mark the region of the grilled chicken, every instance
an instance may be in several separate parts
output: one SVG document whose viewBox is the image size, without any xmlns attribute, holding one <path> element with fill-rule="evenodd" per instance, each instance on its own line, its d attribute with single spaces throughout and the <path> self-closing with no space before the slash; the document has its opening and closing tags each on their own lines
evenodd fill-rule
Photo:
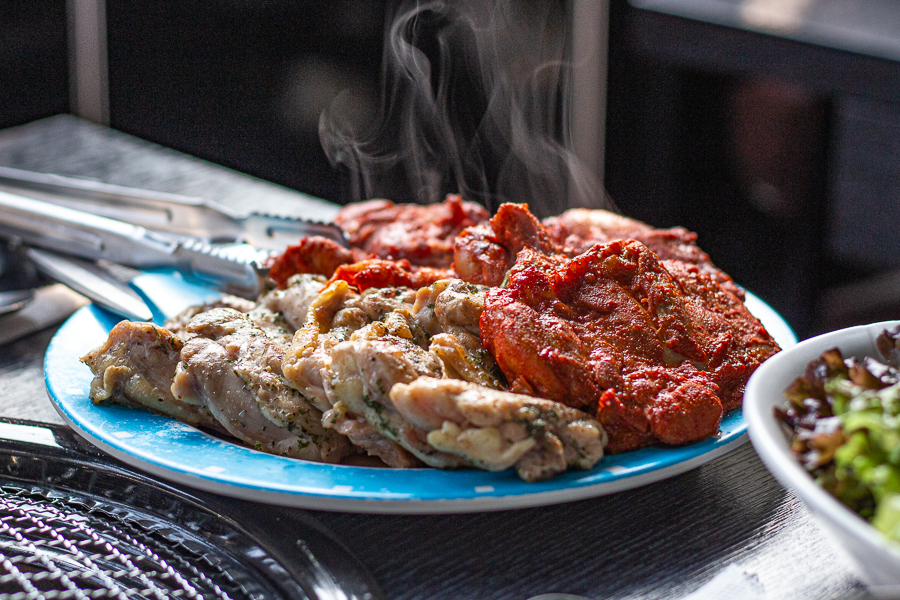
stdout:
<svg viewBox="0 0 900 600">
<path fill-rule="evenodd" d="M 305 324 L 309 307 L 326 285 L 326 278 L 320 275 L 310 274 L 299 274 L 291 277 L 287 280 L 285 287 L 269 291 L 261 296 L 255 309 L 265 308 L 281 316 L 291 334 Z"/>
<path fill-rule="evenodd" d="M 650 249 L 634 240 L 598 244 L 588 252 L 559 265 L 538 252 L 523 250 L 510 274 L 508 288 L 492 288 L 487 294 L 481 320 L 482 339 L 508 378 L 513 391 L 535 395 L 594 412 L 609 433 L 609 452 L 622 452 L 657 442 L 680 445 L 715 435 L 724 410 L 714 382 L 693 364 L 704 364 L 708 359 L 681 289 Z"/>
<path fill-rule="evenodd" d="M 745 384 L 756 367 L 779 350 L 779 346 L 759 321 L 748 310 L 741 299 L 730 291 L 728 287 L 719 285 L 717 277 L 701 267 L 675 260 L 665 260 L 662 264 L 684 292 L 685 306 L 694 329 L 707 357 L 701 367 L 718 387 L 717 393 L 727 412 L 741 407 Z"/>
<path fill-rule="evenodd" d="M 499 471 L 514 467 L 522 479 L 529 481 L 545 479 L 571 468 L 590 469 L 602 458 L 607 436 L 599 422 L 582 412 L 551 401 L 491 389 L 458 380 L 420 377 L 408 384 L 398 383 L 391 389 L 390 398 L 393 408 L 424 437 L 429 446 L 444 453 L 459 457 L 466 464 L 492 471 Z"/>
<path fill-rule="evenodd" d="M 696 246 L 696 236 L 681 227 L 663 230 L 604 211 L 576 209 L 540 222 L 524 205 L 504 204 L 492 218 L 480 207 L 452 196 L 432 206 L 398 205 L 381 199 L 342 208 L 337 220 L 349 235 L 351 250 L 323 238 L 306 238 L 270 263 L 277 287 L 253 303 L 233 298 L 187 311 L 160 328 L 143 323 L 117 325 L 106 344 L 82 358 L 95 373 L 91 394 L 93 401 L 113 400 L 167 414 L 182 421 L 228 433 L 263 451 L 335 463 L 362 450 L 392 466 L 474 467 L 492 470 L 514 468 L 524 480 L 540 480 L 570 468 L 591 468 L 607 452 L 621 452 L 656 443 L 683 444 L 715 435 L 723 413 L 739 406 L 746 378 L 779 347 L 743 304 L 743 291 Z"/>
<path fill-rule="evenodd" d="M 332 367 L 334 350 L 340 344 L 349 341 L 355 332 L 375 321 L 387 320 L 396 323 L 396 319 L 389 318 L 393 312 L 403 306 L 412 307 L 413 292 L 400 288 L 373 289 L 361 294 L 340 279 L 328 285 L 309 306 L 306 324 L 296 332 L 285 356 L 282 366 L 286 381 L 324 413 L 323 422 L 325 426 L 344 435 L 359 449 L 394 467 L 420 466 L 419 461 L 371 423 L 362 412 L 350 410 L 345 405 L 333 406 L 338 400 L 328 390 L 329 381 L 333 376 Z M 394 326 L 396 331 L 412 339 L 416 326 L 410 327 L 406 320 L 402 318 L 402 323 Z"/>
<path fill-rule="evenodd" d="M 543 223 L 549 236 L 558 247 L 563 248 L 566 255 L 572 257 L 587 251 L 597 243 L 604 243 L 617 240 L 632 239 L 639 241 L 648 247 L 663 260 L 675 260 L 695 266 L 714 280 L 722 288 L 742 300 L 745 296 L 743 291 L 729 275 L 714 266 L 708 254 L 697 246 L 697 234 L 682 227 L 659 229 L 633 219 L 604 210 L 580 209 L 571 209 L 558 216 L 544 219 Z"/>
<path fill-rule="evenodd" d="M 168 330 L 150 323 L 122 321 L 112 329 L 105 343 L 81 358 L 94 374 L 90 390 L 90 398 L 95 404 L 112 401 L 128 406 L 144 409 L 176 419 L 184 423 L 225 433 L 225 430 L 202 402 L 175 397 L 170 390 L 184 343 Z"/>
<path fill-rule="evenodd" d="M 217 300 L 204 304 L 191 306 L 175 316 L 165 321 L 162 326 L 184 342 L 188 339 L 193 336 L 185 330 L 191 319 L 198 314 L 216 308 L 225 307 L 234 309 L 240 312 L 247 313 L 257 307 L 257 304 L 250 300 L 235 296 L 229 295 L 224 295 Z"/>
<path fill-rule="evenodd" d="M 534 250 L 548 257 L 564 253 L 564 249 L 558 247 L 550 237 L 546 229 L 528 209 L 526 205 L 506 203 L 501 205 L 488 224 L 463 230 L 454 243 L 454 270 L 461 279 L 468 282 L 496 287 L 502 285 L 507 272 L 515 262 L 516 254 L 521 250 L 527 248 Z"/>
<path fill-rule="evenodd" d="M 486 222 L 490 215 L 481 205 L 464 201 L 457 195 L 448 195 L 443 202 L 424 206 L 413 204 L 398 204 L 380 199 L 346 205 L 336 216 L 335 221 L 348 235 L 351 247 L 368 252 L 382 259 L 398 260 L 405 259 L 415 266 L 448 268 L 453 260 L 453 239 L 465 228 Z"/>
<path fill-rule="evenodd" d="M 389 291 L 375 290 L 368 294 L 362 295 L 344 281 L 336 281 L 325 288 L 312 302 L 308 311 L 306 323 L 295 333 L 282 365 L 285 377 L 294 388 L 300 391 L 323 412 L 332 408 L 325 392 L 324 379 L 331 360 L 331 351 L 338 343 L 349 340 L 352 333 L 374 320 L 383 318 L 403 302 L 404 297 L 393 288 Z"/>
<path fill-rule="evenodd" d="M 324 424 L 347 435 L 354 444 L 393 466 L 410 466 L 418 463 L 415 457 L 435 466 L 458 466 L 457 458 L 441 456 L 410 432 L 410 428 L 390 406 L 388 395 L 395 382 L 408 382 L 420 376 L 458 376 L 498 388 L 498 369 L 480 343 L 478 324 L 486 289 L 456 280 L 443 280 L 416 292 L 403 288 L 378 288 L 359 293 L 345 282 L 339 280 L 330 284 L 311 305 L 306 324 L 296 332 L 283 364 L 286 380 L 325 412 Z"/>
<path fill-rule="evenodd" d="M 289 285 L 290 278 L 297 274 L 315 274 L 330 278 L 338 267 L 345 264 L 351 264 L 373 256 L 369 253 L 361 250 L 345 248 L 333 240 L 318 236 L 308 236 L 300 239 L 298 243 L 287 247 L 284 252 L 268 261 L 269 275 L 279 288 L 284 289 Z"/>
<path fill-rule="evenodd" d="M 427 349 L 442 361 L 443 377 L 460 379 L 493 388 L 502 388 L 502 374 L 491 356 L 481 343 L 479 325 L 487 287 L 464 282 L 458 279 L 439 281 L 418 291 L 412 313 L 412 319 L 430 338 Z"/>
<path fill-rule="evenodd" d="M 217 308 L 194 316 L 186 330 L 196 336 L 185 344 L 172 387 L 174 397 L 189 401 L 201 400 L 228 432 L 253 447 L 271 453 L 317 461 L 338 462 L 349 452 L 347 440 L 336 432 L 325 429 L 321 423 L 322 413 L 304 397 L 285 383 L 281 368 L 285 347 L 272 341 L 247 315 L 229 308 Z"/>
<path fill-rule="evenodd" d="M 389 332 L 388 327 L 383 322 L 373 322 L 352 334 L 350 340 L 336 345 L 331 352 L 331 360 L 325 380 L 326 393 L 333 407 L 326 415 L 326 421 L 350 416 L 357 420 L 361 419 L 371 425 L 376 431 L 428 465 L 445 468 L 456 467 L 462 464 L 457 457 L 437 452 L 392 406 L 389 395 L 394 384 L 411 382 L 421 376 L 440 377 L 441 365 L 438 359 L 409 340 Z M 392 457 L 382 457 L 386 462 Z"/>
<path fill-rule="evenodd" d="M 454 244 L 454 268 L 458 276 L 465 281 L 499 287 L 519 252 L 526 247 L 554 259 L 575 257 L 587 251 L 596 244 L 620 240 L 634 239 L 646 245 L 662 259 L 677 260 L 696 265 L 720 286 L 743 300 L 744 293 L 729 276 L 714 266 L 708 255 L 697 246 L 695 234 L 683 228 L 658 229 L 639 221 L 603 210 L 572 209 L 559 216 L 547 218 L 542 223 L 529 211 L 527 205 L 507 203 L 502 205 L 486 225 L 467 228 L 460 233 Z"/>
</svg>

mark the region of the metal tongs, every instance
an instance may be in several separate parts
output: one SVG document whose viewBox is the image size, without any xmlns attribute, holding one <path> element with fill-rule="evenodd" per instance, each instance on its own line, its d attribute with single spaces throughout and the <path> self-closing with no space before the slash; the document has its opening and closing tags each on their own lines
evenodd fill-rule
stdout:
<svg viewBox="0 0 900 600">
<path fill-rule="evenodd" d="M 249 213 L 241 215 L 205 200 L 137 190 L 50 175 L 0 168 L 0 187 L 10 189 L 18 186 L 23 193 L 0 192 L 0 237 L 20 247 L 46 273 L 123 316 L 144 320 L 150 319 L 149 308 L 129 289 L 120 289 L 101 276 L 91 262 L 73 260 L 72 256 L 122 265 L 139 269 L 168 267 L 184 272 L 210 286 L 225 292 L 253 299 L 266 289 L 269 275 L 264 261 L 287 244 L 286 239 L 294 242 L 305 235 L 324 235 L 346 245 L 343 232 L 336 225 Z M 154 223 L 153 230 L 140 223 Z M 286 230 L 292 232 L 288 239 L 283 235 Z M 120 220 L 103 215 L 116 214 Z"/>
<path fill-rule="evenodd" d="M 238 211 L 209 199 L 132 188 L 83 179 L 28 171 L 0 166 L 0 190 L 32 198 L 145 227 L 151 230 L 202 239 L 210 243 L 246 243 L 260 250 L 283 251 L 285 247 L 306 236 L 321 236 L 331 239 L 344 246 L 349 245 L 344 232 L 334 223 L 249 211 Z"/>
</svg>

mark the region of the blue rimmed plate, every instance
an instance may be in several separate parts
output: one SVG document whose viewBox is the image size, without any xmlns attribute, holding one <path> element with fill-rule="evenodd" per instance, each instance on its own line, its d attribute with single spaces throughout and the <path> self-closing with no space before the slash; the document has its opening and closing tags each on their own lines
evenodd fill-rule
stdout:
<svg viewBox="0 0 900 600">
<path fill-rule="evenodd" d="M 51 398 L 65 421 L 93 444 L 130 465 L 168 480 L 233 497 L 311 509 L 376 513 L 452 513 L 520 508 L 571 501 L 630 489 L 683 473 L 726 453 L 748 440 L 742 411 L 733 411 L 723 420 L 719 436 L 692 445 L 673 448 L 649 448 L 605 458 L 591 471 L 569 472 L 546 482 L 523 483 L 512 470 L 496 473 L 473 470 L 395 469 L 321 464 L 271 455 L 228 442 L 166 417 L 116 405 L 94 406 L 88 398 L 92 372 L 78 359 L 103 342 L 119 318 L 93 305 L 77 311 L 56 333 L 45 356 L 45 382 Z M 172 273 L 145 273 L 134 280 L 134 286 L 154 308 L 157 323 L 187 307 L 216 298 L 215 292 L 191 283 Z M 798 342 L 790 327 L 772 308 L 748 292 L 747 305 L 784 349 Z"/>
</svg>

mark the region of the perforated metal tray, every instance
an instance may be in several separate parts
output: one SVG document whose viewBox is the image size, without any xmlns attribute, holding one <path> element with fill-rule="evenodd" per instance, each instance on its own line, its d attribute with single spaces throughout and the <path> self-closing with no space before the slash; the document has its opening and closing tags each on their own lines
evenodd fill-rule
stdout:
<svg viewBox="0 0 900 600">
<path fill-rule="evenodd" d="M 183 490 L 148 477 L 101 454 L 64 427 L 23 421 L 0 420 L 0 599 L 129 598 L 181 598 L 351 600 L 376 600 L 382 597 L 374 580 L 340 543 L 310 517 L 296 511 Z"/>
</svg>

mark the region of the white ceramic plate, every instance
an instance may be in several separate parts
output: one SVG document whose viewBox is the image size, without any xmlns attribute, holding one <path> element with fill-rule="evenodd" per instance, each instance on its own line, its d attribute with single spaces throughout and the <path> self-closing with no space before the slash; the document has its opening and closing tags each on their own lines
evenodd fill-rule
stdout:
<svg viewBox="0 0 900 600">
<path fill-rule="evenodd" d="M 678 448 L 649 448 L 604 458 L 592 471 L 568 472 L 547 482 L 524 483 L 511 471 L 495 473 L 474 470 L 392 469 L 322 464 L 275 456 L 230 443 L 173 420 L 142 411 L 114 405 L 93 406 L 88 395 L 92 373 L 78 358 L 102 343 L 118 319 L 100 308 L 88 306 L 74 314 L 55 335 L 45 357 L 45 378 L 48 391 L 62 417 L 85 438 L 121 460 L 160 477 L 228 496 L 306 508 L 374 513 L 442 513 L 508 509 L 570 501 L 630 489 L 682 473 L 714 459 L 746 441 L 746 427 L 740 410 L 725 417 L 718 437 Z M 133 283 L 156 309 L 156 322 L 215 296 L 214 292 L 186 282 L 172 273 L 153 273 L 140 276 Z M 797 338 L 782 318 L 764 302 L 748 293 L 747 306 L 759 318 L 782 347 L 791 347 Z"/>
<path fill-rule="evenodd" d="M 808 339 L 766 361 L 753 375 L 747 385 L 744 400 L 744 411 L 752 444 L 765 464 L 780 483 L 790 489 L 808 505 L 824 532 L 854 559 L 872 591 L 879 596 L 900 598 L 900 551 L 869 524 L 818 485 L 790 453 L 788 440 L 773 413 L 773 407 L 785 405 L 784 391 L 792 381 L 803 374 L 808 363 L 826 350 L 837 347 L 845 357 L 855 356 L 859 357 L 870 356 L 880 358 L 874 340 L 887 327 L 898 324 L 893 321 L 844 329 Z"/>
</svg>

